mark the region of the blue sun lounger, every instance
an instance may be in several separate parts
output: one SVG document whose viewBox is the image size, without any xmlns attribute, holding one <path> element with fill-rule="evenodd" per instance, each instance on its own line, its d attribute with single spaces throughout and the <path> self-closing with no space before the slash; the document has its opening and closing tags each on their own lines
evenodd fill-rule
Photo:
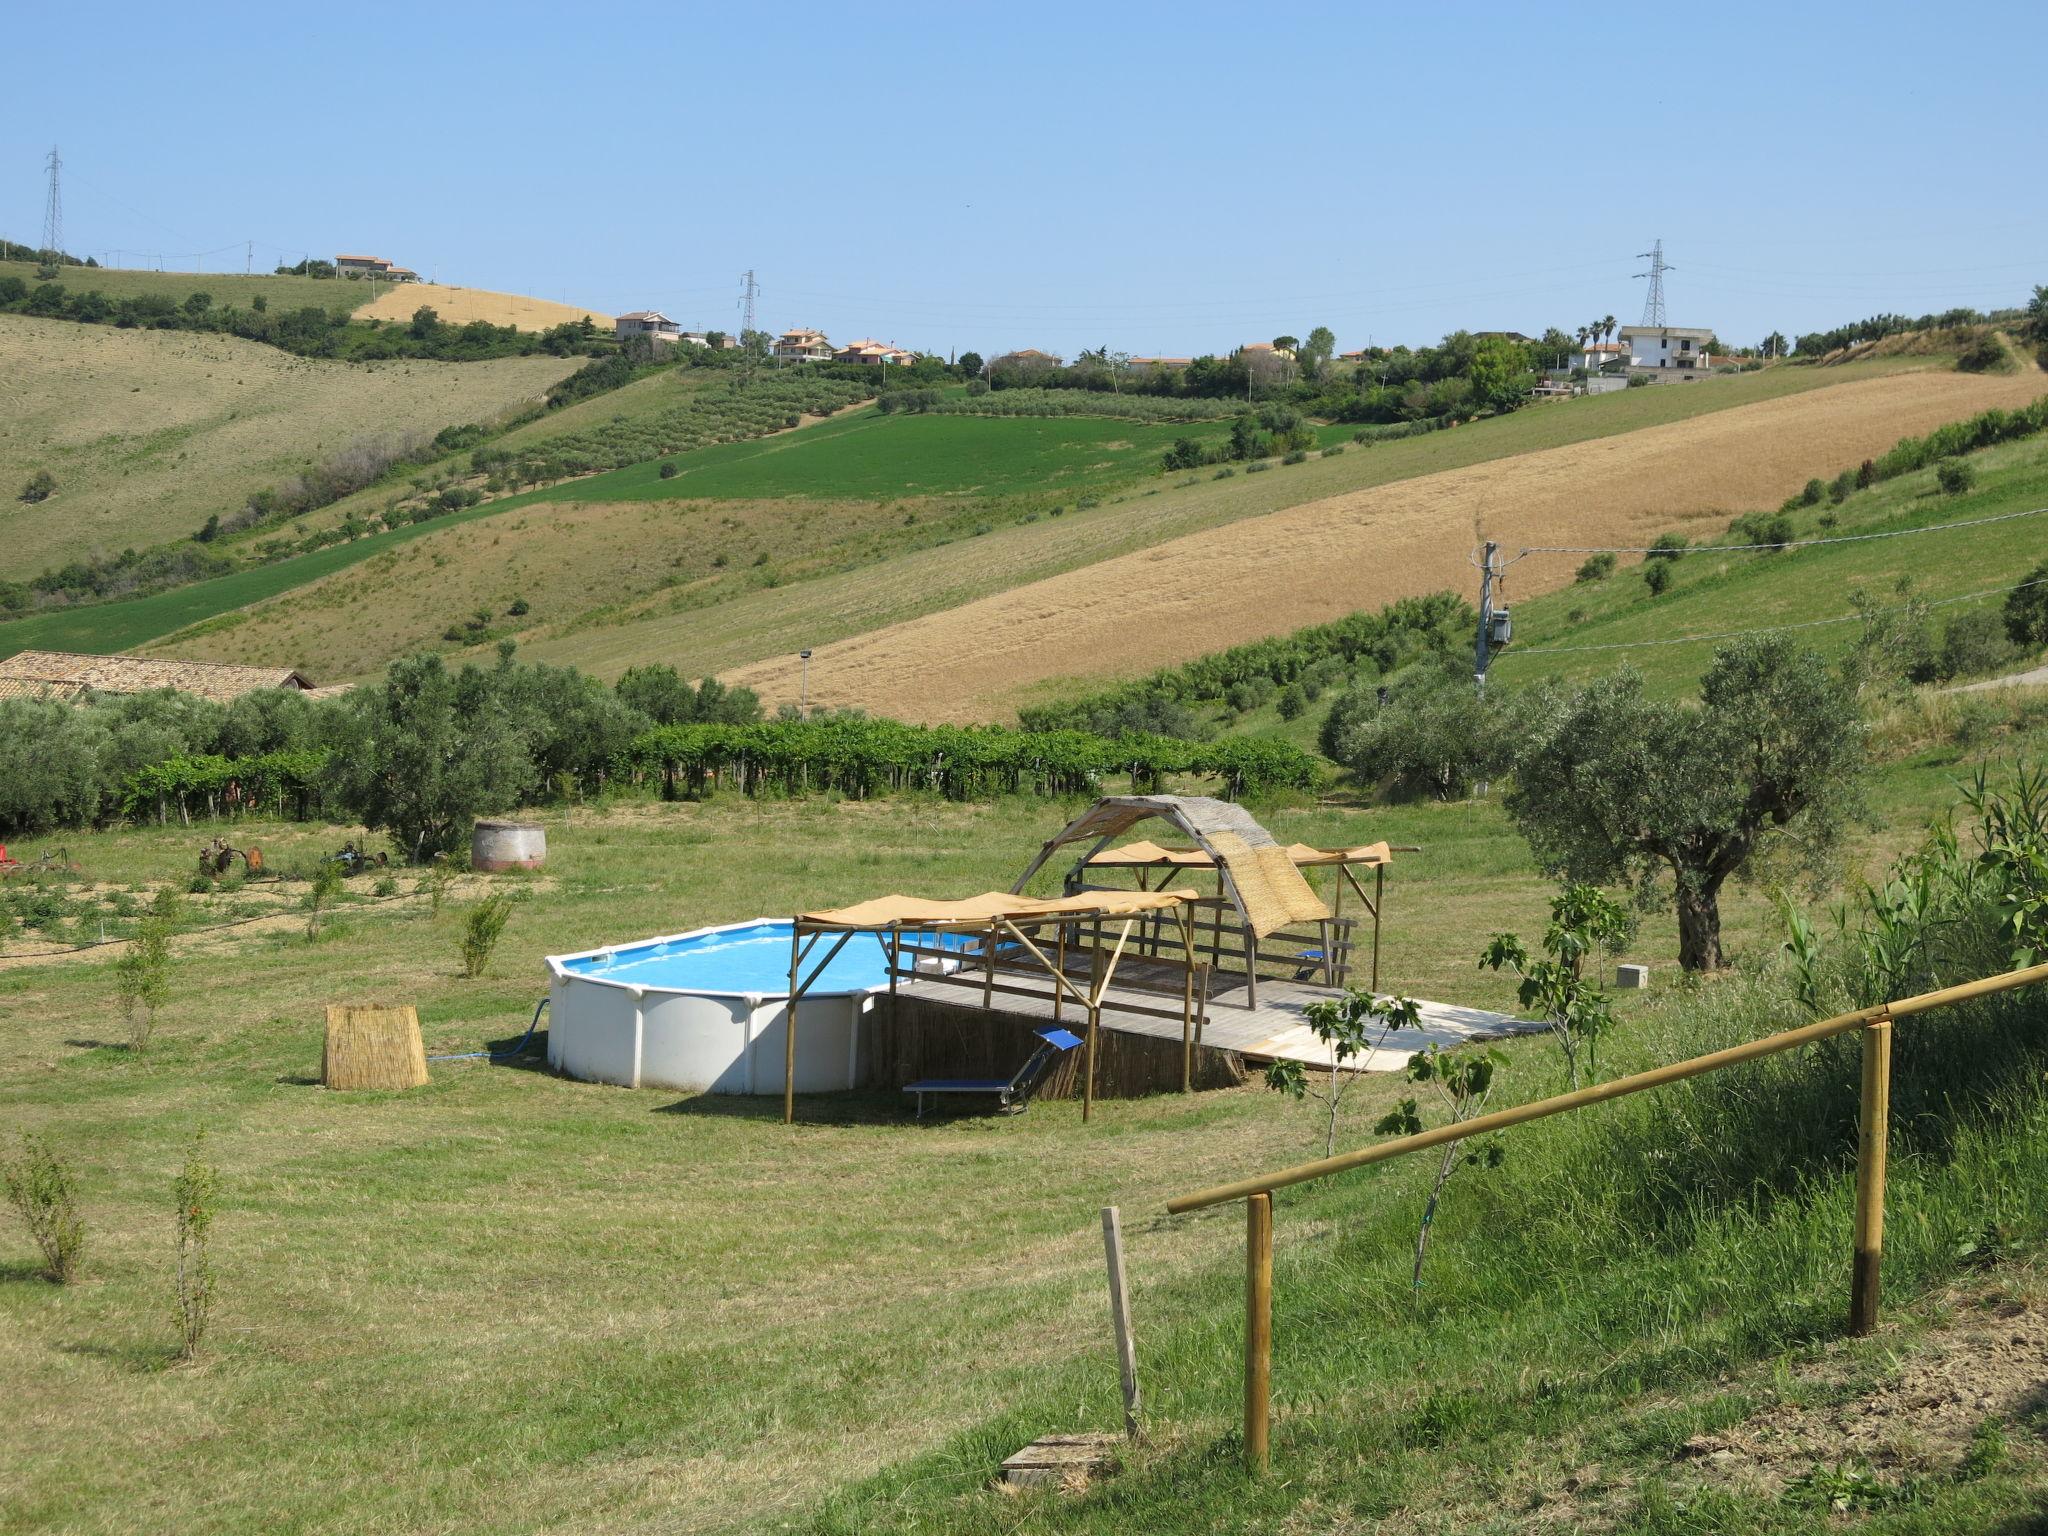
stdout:
<svg viewBox="0 0 2048 1536">
<path fill-rule="evenodd" d="M 1055 1027 L 1034 1031 L 1042 1043 L 1010 1079 L 925 1079 L 905 1085 L 903 1092 L 916 1095 L 918 1119 L 922 1120 L 927 1095 L 984 1095 L 996 1097 L 1001 1112 L 1021 1112 L 1057 1059 L 1066 1052 L 1082 1044 L 1081 1038 L 1067 1030 Z"/>
</svg>

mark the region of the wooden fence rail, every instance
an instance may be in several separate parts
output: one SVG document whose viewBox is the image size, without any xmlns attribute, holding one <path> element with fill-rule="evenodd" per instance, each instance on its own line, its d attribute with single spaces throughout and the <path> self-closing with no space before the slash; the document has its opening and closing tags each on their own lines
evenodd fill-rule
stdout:
<svg viewBox="0 0 2048 1536">
<path fill-rule="evenodd" d="M 1247 1202 L 1247 1297 L 1244 1446 L 1248 1470 L 1263 1473 L 1267 1464 L 1271 1332 L 1272 1194 L 1276 1190 L 1652 1089 L 1855 1031 L 1863 1031 L 1856 1202 L 1850 1324 L 1851 1333 L 1865 1334 L 1875 1326 L 1879 1305 L 1892 1024 L 1897 1019 L 2048 981 L 2047 963 L 1861 1009 L 1747 1043 L 1590 1087 L 1171 1199 L 1166 1211 L 1180 1214 L 1241 1199 Z"/>
</svg>

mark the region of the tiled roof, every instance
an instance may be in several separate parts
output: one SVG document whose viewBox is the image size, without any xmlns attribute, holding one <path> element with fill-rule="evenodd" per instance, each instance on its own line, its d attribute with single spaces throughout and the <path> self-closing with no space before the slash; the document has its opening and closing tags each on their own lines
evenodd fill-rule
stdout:
<svg viewBox="0 0 2048 1536">
<path fill-rule="evenodd" d="M 195 694 L 225 703 L 257 689 L 273 687 L 310 688 L 310 682 L 294 669 L 142 657 L 26 650 L 0 662 L 0 689 L 14 684 L 8 696 L 75 697 L 86 692 L 126 694 L 166 688 Z"/>
</svg>

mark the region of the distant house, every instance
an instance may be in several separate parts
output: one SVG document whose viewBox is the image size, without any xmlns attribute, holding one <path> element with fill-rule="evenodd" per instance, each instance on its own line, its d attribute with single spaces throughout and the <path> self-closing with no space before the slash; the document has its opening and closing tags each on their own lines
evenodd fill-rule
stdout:
<svg viewBox="0 0 2048 1536">
<path fill-rule="evenodd" d="M 904 366 L 916 362 L 916 354 L 897 346 L 872 339 L 860 339 L 831 353 L 834 362 L 861 364 L 871 366 Z"/>
<path fill-rule="evenodd" d="M 1589 373 L 1598 371 L 1605 366 L 1625 364 L 1630 361 L 1630 347 L 1622 342 L 1602 343 L 1596 342 L 1584 345 L 1573 354 L 1572 367 L 1583 368 Z"/>
<path fill-rule="evenodd" d="M 383 258 L 357 254 L 345 254 L 334 257 L 336 273 L 341 276 L 367 277 L 394 282 L 418 282 L 418 274 L 411 269 L 402 268 Z"/>
<path fill-rule="evenodd" d="M 1239 350 L 1249 360 L 1266 357 L 1287 361 L 1294 361 L 1295 354 L 1292 349 L 1276 348 L 1271 342 L 1255 342 L 1241 346 Z"/>
<path fill-rule="evenodd" d="M 779 360 L 802 362 L 818 362 L 834 360 L 834 348 L 822 331 L 810 328 L 796 328 L 782 332 L 773 345 L 773 356 Z"/>
<path fill-rule="evenodd" d="M 0 698 L 39 698 L 77 702 L 93 695 L 123 695 L 166 689 L 189 693 L 225 704 L 249 693 L 268 688 L 286 688 L 309 693 L 315 691 L 310 680 L 294 669 L 128 656 L 24 650 L 0 663 Z"/>
<path fill-rule="evenodd" d="M 1631 366 L 1638 368 L 1659 368 L 1706 369 L 1712 367 L 1708 349 L 1715 336 L 1713 329 L 1635 325 L 1621 327 L 1617 334 L 1627 347 Z"/>
<path fill-rule="evenodd" d="M 1192 363 L 1191 357 L 1133 356 L 1126 361 L 1130 370 L 1149 372 L 1184 369 Z"/>
<path fill-rule="evenodd" d="M 617 339 L 646 338 L 653 341 L 676 343 L 682 339 L 681 327 L 677 323 L 657 311 L 636 311 L 619 315 L 615 321 L 615 335 Z"/>
<path fill-rule="evenodd" d="M 677 338 L 680 342 L 719 350 L 736 349 L 739 345 L 738 339 L 724 332 L 716 333 L 717 339 L 713 341 L 713 333 L 702 331 L 683 331 Z"/>
</svg>

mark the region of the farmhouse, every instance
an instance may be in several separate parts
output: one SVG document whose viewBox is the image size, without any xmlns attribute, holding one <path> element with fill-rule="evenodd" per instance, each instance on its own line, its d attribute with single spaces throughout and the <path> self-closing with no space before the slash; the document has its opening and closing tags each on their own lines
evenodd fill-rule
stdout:
<svg viewBox="0 0 2048 1536">
<path fill-rule="evenodd" d="M 1572 366 L 1585 369 L 1589 373 L 1600 371 L 1604 366 L 1625 364 L 1630 361 L 1630 347 L 1622 342 L 1601 343 L 1596 342 L 1584 345 L 1574 354 Z"/>
<path fill-rule="evenodd" d="M 412 270 L 396 266 L 387 259 L 362 254 L 344 254 L 335 256 L 334 263 L 337 273 L 342 276 L 368 277 L 395 282 L 418 282 L 418 274 Z"/>
<path fill-rule="evenodd" d="M 675 343 L 683 339 L 679 324 L 657 311 L 636 311 L 619 315 L 615 321 L 615 336 L 620 340 L 638 338 Z"/>
<path fill-rule="evenodd" d="M 1709 368 L 1711 364 L 1708 349 L 1715 336 L 1713 329 L 1636 325 L 1621 327 L 1617 333 L 1628 349 L 1631 366 L 1638 368 Z"/>
<path fill-rule="evenodd" d="M 1192 357 L 1133 356 L 1127 359 L 1127 367 L 1132 371 L 1152 372 L 1187 368 L 1192 363 Z"/>
<path fill-rule="evenodd" d="M 45 651 L 22 651 L 0 663 L 0 698 L 39 698 L 79 702 L 92 695 L 126 695 L 168 688 L 226 704 L 250 692 L 268 688 L 286 688 L 313 693 L 312 681 L 292 668 L 243 666 L 237 664 Z"/>
<path fill-rule="evenodd" d="M 797 328 L 783 332 L 774 343 L 773 354 L 778 360 L 799 361 L 831 361 L 834 355 L 834 349 L 823 331 L 809 328 Z"/>
<path fill-rule="evenodd" d="M 899 365 L 904 366 L 916 362 L 916 354 L 899 347 L 872 339 L 860 339 L 832 353 L 832 360 L 841 363 L 855 363 L 873 366 Z"/>
</svg>

